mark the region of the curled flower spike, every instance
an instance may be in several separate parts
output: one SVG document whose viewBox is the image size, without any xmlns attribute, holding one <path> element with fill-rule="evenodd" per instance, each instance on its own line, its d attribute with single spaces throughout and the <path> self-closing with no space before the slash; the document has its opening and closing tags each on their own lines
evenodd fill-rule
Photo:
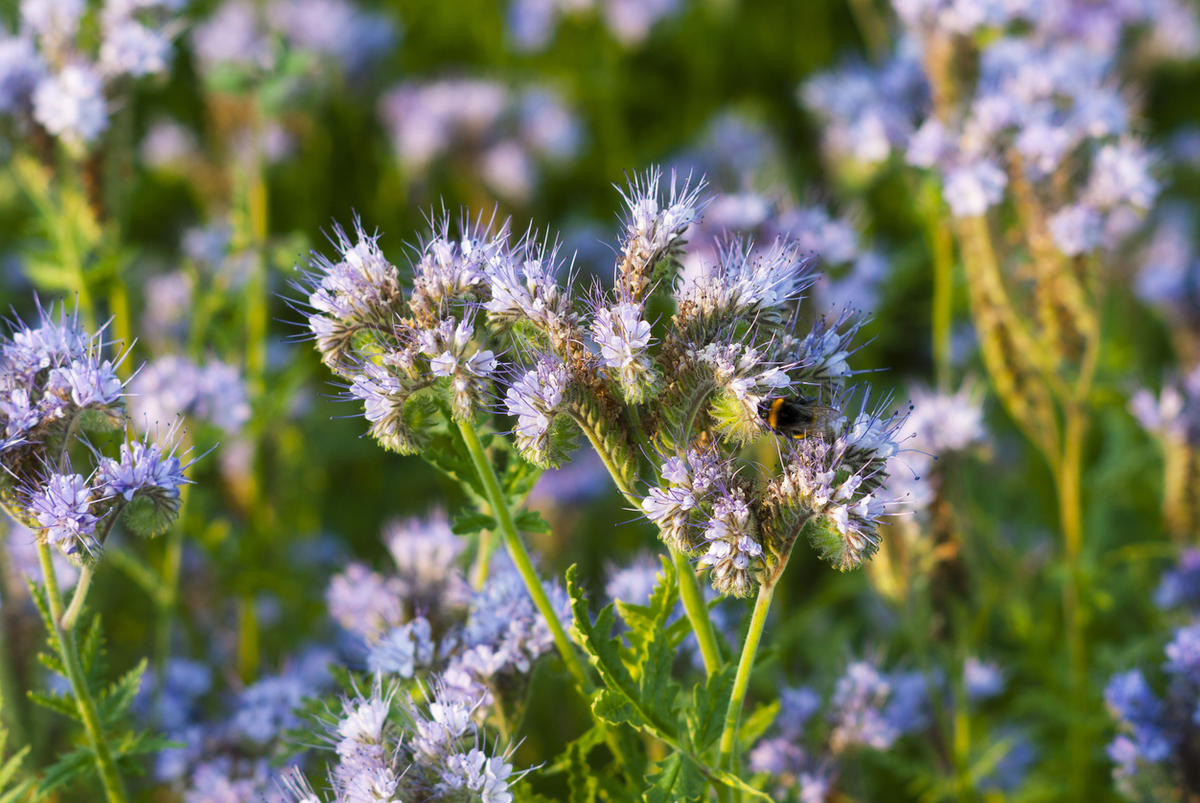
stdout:
<svg viewBox="0 0 1200 803">
<path fill-rule="evenodd" d="M 413 289 L 409 304 L 414 315 L 423 326 L 432 325 L 447 313 L 452 303 L 481 300 L 488 285 L 488 271 L 512 259 L 508 245 L 508 223 L 504 222 L 494 229 L 495 218 L 484 221 L 481 215 L 472 222 L 465 214 L 459 223 L 457 239 L 451 237 L 449 214 L 443 214 L 440 219 L 431 222 L 433 234 L 419 245 L 417 261 L 413 265 Z"/>
<path fill-rule="evenodd" d="M 710 265 L 702 263 L 681 275 L 675 290 L 678 307 L 674 322 L 681 329 L 686 330 L 693 341 L 705 342 L 716 331 L 752 316 L 776 314 L 780 309 L 796 303 L 817 278 L 811 270 L 814 261 L 803 256 L 797 242 L 777 238 L 767 249 L 755 247 L 750 241 L 738 238 L 726 241 L 719 246 L 716 258 Z"/>
<path fill-rule="evenodd" d="M 700 450 L 689 450 L 683 457 L 669 457 L 661 464 L 661 475 L 665 485 L 651 488 L 642 503 L 642 512 L 659 527 L 660 536 L 670 548 L 689 554 L 703 544 L 693 525 L 693 511 L 699 513 L 701 506 L 718 490 L 719 484 L 732 476 L 732 461 L 722 460 L 714 451 Z"/>
<path fill-rule="evenodd" d="M 118 459 L 101 456 L 95 481 L 112 496 L 125 500 L 124 521 L 138 534 L 146 536 L 161 534 L 175 521 L 179 510 L 180 488 L 189 482 L 184 473 L 186 468 L 175 454 L 173 447 L 165 451 L 161 444 L 147 440 L 132 440 L 121 445 Z"/>
<path fill-rule="evenodd" d="M 634 176 L 627 190 L 620 190 L 628 211 L 623 221 L 622 254 L 618 269 L 618 278 L 623 294 L 632 301 L 641 301 L 650 289 L 651 273 L 658 261 L 682 244 L 685 231 L 699 216 L 708 201 L 705 195 L 706 184 L 702 179 L 693 186 L 690 176 L 679 183 L 673 171 L 668 188 L 662 180 L 662 170 L 653 168 L 641 176 Z"/>
<path fill-rule="evenodd" d="M 712 511 L 702 531 L 708 547 L 698 562 L 702 566 L 711 567 L 711 577 L 714 588 L 722 594 L 739 597 L 749 597 L 758 586 L 758 575 L 763 567 L 763 548 L 759 541 L 756 521 L 743 489 L 737 487 L 721 491 L 712 505 Z"/>
<path fill-rule="evenodd" d="M 601 363 L 612 372 L 626 401 L 632 404 L 641 403 L 659 385 L 659 376 L 654 362 L 649 353 L 652 342 L 650 323 L 644 319 L 644 306 L 635 302 L 623 301 L 607 306 L 598 298 L 593 303 L 595 310 L 591 327 L 591 331 L 600 352 Z"/>
<path fill-rule="evenodd" d="M 578 317 L 573 310 L 569 278 L 566 288 L 558 286 L 558 276 L 563 266 L 558 255 L 560 244 L 546 239 L 539 242 L 531 230 L 511 253 L 497 255 L 485 268 L 490 298 L 483 305 L 492 320 L 511 326 L 521 320 L 527 321 L 544 334 L 556 352 L 567 353 L 572 343 L 579 342 Z"/>
<path fill-rule="evenodd" d="M 436 377 L 444 377 L 450 380 L 452 411 L 454 417 L 460 420 L 470 420 L 488 386 L 488 381 L 496 368 L 497 362 L 493 352 L 485 349 L 471 349 L 474 330 L 473 316 L 469 314 L 460 321 L 448 317 L 433 328 L 421 330 L 417 333 L 417 342 L 421 353 L 430 358 L 429 363 L 431 374 Z"/>
<path fill-rule="evenodd" d="M 506 390 L 505 403 L 507 412 L 518 419 L 514 430 L 518 447 L 526 458 L 540 466 L 551 467 L 558 465 L 567 453 L 569 424 L 560 414 L 564 411 L 565 400 L 571 386 L 571 377 L 565 364 L 549 355 L 538 358 L 533 368 L 521 374 Z"/>
<path fill-rule="evenodd" d="M 353 240 L 339 225 L 334 228 L 334 244 L 340 258 L 335 262 L 316 252 L 311 255 L 305 281 L 312 288 L 308 293 L 308 303 L 313 311 L 308 317 L 308 326 L 315 337 L 324 362 L 336 371 L 344 365 L 355 335 L 358 331 L 389 327 L 398 310 L 401 294 L 397 270 L 384 256 L 377 243 L 378 235 L 369 235 L 363 229 L 360 221 L 355 219 Z"/>
<path fill-rule="evenodd" d="M 370 434 L 384 447 L 402 454 L 413 454 L 419 450 L 417 435 L 409 426 L 405 418 L 405 406 L 410 394 L 404 384 L 385 368 L 373 362 L 366 362 L 361 367 L 361 371 L 352 377 L 348 390 L 349 394 L 363 402 L 365 416 L 370 425 Z"/>
</svg>

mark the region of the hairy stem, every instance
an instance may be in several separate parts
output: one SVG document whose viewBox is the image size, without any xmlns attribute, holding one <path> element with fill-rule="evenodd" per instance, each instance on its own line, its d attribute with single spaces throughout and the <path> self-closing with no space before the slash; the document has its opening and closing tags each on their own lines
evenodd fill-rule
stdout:
<svg viewBox="0 0 1200 803">
<path fill-rule="evenodd" d="M 672 549 L 671 554 L 679 577 L 678 582 L 680 595 L 688 618 L 696 634 L 707 675 L 712 676 L 722 667 L 722 661 L 718 647 L 715 630 L 693 568 L 685 554 Z"/>
<path fill-rule="evenodd" d="M 457 421 L 458 427 L 466 444 L 490 505 L 497 521 L 502 540 L 535 605 L 547 623 L 557 648 L 567 668 L 586 695 L 591 693 L 593 686 L 577 654 L 561 624 L 538 577 L 529 554 L 516 528 L 513 518 L 493 467 L 489 461 L 473 425 L 469 422 Z"/>
<path fill-rule="evenodd" d="M 44 578 L 47 600 L 54 632 L 76 703 L 108 801 L 112 803 L 124 803 L 127 799 L 123 783 L 101 728 L 98 712 L 84 676 L 73 631 L 62 627 L 63 608 L 49 546 L 40 541 L 37 546 L 40 563 Z"/>
<path fill-rule="evenodd" d="M 738 664 L 731 695 L 725 716 L 720 742 L 720 750 L 719 769 L 733 770 L 733 759 L 740 716 L 757 652 L 774 592 L 775 582 L 771 581 L 760 585 L 749 627 Z"/>
<path fill-rule="evenodd" d="M 63 615 L 60 624 L 62 629 L 68 631 L 72 630 L 83 607 L 84 601 L 88 593 L 94 571 L 92 566 L 88 565 L 81 569 L 73 594 L 72 599 L 66 611 Z"/>
</svg>

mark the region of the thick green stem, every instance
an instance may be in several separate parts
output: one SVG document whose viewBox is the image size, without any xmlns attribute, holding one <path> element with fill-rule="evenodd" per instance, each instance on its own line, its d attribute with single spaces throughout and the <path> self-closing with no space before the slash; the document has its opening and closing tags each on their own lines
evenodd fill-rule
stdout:
<svg viewBox="0 0 1200 803">
<path fill-rule="evenodd" d="M 72 630 L 83 607 L 84 601 L 87 595 L 94 572 L 92 566 L 84 566 L 81 570 L 74 590 L 71 602 L 63 616 L 60 624 L 63 630 Z"/>
<path fill-rule="evenodd" d="M 740 716 L 757 652 L 774 592 L 775 581 L 761 584 L 739 661 L 733 687 L 726 713 L 720 743 L 720 756 L 718 767 L 722 769 L 731 770 Z"/>
<path fill-rule="evenodd" d="M 557 648 L 567 668 L 585 694 L 590 694 L 593 686 L 550 601 L 538 576 L 529 554 L 517 530 L 511 513 L 495 472 L 471 422 L 457 421 L 458 425 L 484 489 L 488 502 L 497 521 L 500 534 L 508 553 L 522 578 L 535 605 L 547 623 Z"/>
<path fill-rule="evenodd" d="M 675 550 L 670 550 L 677 571 L 679 590 L 686 614 L 696 634 L 707 675 L 712 676 L 721 668 L 722 663 L 715 630 L 693 568 L 686 555 Z"/>
<path fill-rule="evenodd" d="M 122 780 L 102 730 L 97 710 L 84 676 L 73 631 L 62 627 L 63 613 L 62 602 L 48 544 L 39 542 L 38 547 L 39 560 L 44 577 L 47 600 L 54 632 L 58 643 L 66 672 L 107 798 L 110 803 L 124 803 L 127 799 Z"/>
</svg>

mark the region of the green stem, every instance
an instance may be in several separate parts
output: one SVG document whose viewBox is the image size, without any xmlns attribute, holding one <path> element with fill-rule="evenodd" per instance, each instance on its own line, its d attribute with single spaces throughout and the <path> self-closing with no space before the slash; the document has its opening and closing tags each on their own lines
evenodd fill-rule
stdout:
<svg viewBox="0 0 1200 803">
<path fill-rule="evenodd" d="M 80 662 L 73 630 L 63 628 L 61 624 L 63 617 L 62 602 L 48 545 L 39 541 L 38 548 L 39 561 L 43 573 L 52 626 L 77 706 L 107 798 L 110 803 L 124 803 L 127 799 L 123 783 L 108 745 L 104 737 L 95 703 L 88 688 Z"/>
<path fill-rule="evenodd" d="M 156 708 L 161 711 L 162 695 L 165 689 L 165 676 L 167 659 L 170 655 L 173 615 L 177 599 L 183 548 L 184 523 L 187 515 L 190 486 L 184 485 L 180 493 L 180 504 L 176 520 L 167 533 L 163 566 L 157 592 L 154 598 L 157 610 L 154 668 L 157 695 Z M 186 451 L 190 446 L 190 441 L 181 445 L 181 451 Z"/>
<path fill-rule="evenodd" d="M 63 630 L 69 631 L 73 629 L 79 615 L 82 610 L 84 601 L 87 595 L 94 572 L 93 568 L 89 565 L 82 568 L 79 575 L 73 594 L 71 602 L 63 616 L 60 624 Z"/>
<path fill-rule="evenodd" d="M 686 555 L 675 550 L 670 550 L 677 571 L 679 590 L 686 614 L 696 634 L 707 675 L 712 676 L 721 668 L 722 664 L 714 627 L 693 568 Z"/>
<path fill-rule="evenodd" d="M 723 730 L 720 741 L 720 756 L 718 767 L 727 770 L 731 770 L 740 716 L 757 652 L 774 592 L 776 575 L 771 581 L 760 585 L 750 624 L 739 660 L 731 696 L 726 712 Z"/>
<path fill-rule="evenodd" d="M 709 676 L 718 671 L 722 664 L 715 630 L 694 571 L 683 553 L 671 550 L 672 558 L 677 569 L 678 584 L 686 615 L 697 637 L 706 671 Z M 601 459 L 618 489 L 634 510 L 641 510 L 640 505 L 630 480 L 613 461 L 608 449 L 606 449 L 594 427 L 589 425 L 585 416 L 575 415 L 574 419 L 588 438 L 595 452 Z"/>
<path fill-rule="evenodd" d="M 517 530 L 498 479 L 471 422 L 457 421 L 458 427 L 466 444 L 490 505 L 497 521 L 502 540 L 535 605 L 547 623 L 557 648 L 566 666 L 585 695 L 591 693 L 593 686 L 578 656 L 568 638 L 545 592 L 529 554 Z"/>
</svg>

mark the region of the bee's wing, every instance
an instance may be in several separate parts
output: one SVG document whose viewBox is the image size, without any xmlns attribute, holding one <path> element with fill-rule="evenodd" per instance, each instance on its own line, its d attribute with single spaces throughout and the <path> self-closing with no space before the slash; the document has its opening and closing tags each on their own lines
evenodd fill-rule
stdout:
<svg viewBox="0 0 1200 803">
<path fill-rule="evenodd" d="M 809 426 L 811 430 L 826 432 L 836 432 L 841 426 L 845 418 L 840 411 L 831 407 L 820 405 L 810 405 L 808 409 L 812 417 L 812 422 Z"/>
</svg>

